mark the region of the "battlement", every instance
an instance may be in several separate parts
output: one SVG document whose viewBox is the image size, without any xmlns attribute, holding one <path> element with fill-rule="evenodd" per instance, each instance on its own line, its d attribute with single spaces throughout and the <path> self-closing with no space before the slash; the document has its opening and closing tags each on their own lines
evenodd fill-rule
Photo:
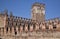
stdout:
<svg viewBox="0 0 60 39">
<path fill-rule="evenodd" d="M 38 7 L 42 6 L 40 7 L 45 7 L 45 4 L 44 3 L 40 3 L 36 2 L 32 5 L 32 9 L 34 6 L 40 6 Z"/>
<path fill-rule="evenodd" d="M 0 18 L 2 15 L 4 18 L 4 23 L 5 21 L 4 26 L 4 27 L 1 28 L 4 28 L 5 26 L 5 29 L 8 34 L 9 30 L 8 32 L 9 29 L 10 31 L 11 32 L 15 31 L 13 32 L 17 31 L 18 32 L 31 32 L 36 31 L 34 32 L 39 31 L 48 31 L 46 30 L 51 31 L 60 31 L 59 27 L 60 29 L 60 19 L 59 18 L 49 19 L 51 20 L 46 20 L 42 22 L 38 23 L 37 21 L 30 19 L 20 17 L 14 16 L 11 14 L 10 15 L 6 14 L 0 14 Z M 0 19 L 1 21 L 2 19 L 3 18 Z M 3 25 L 3 24 L 2 23 L 2 25 Z M 12 31 L 12 30 L 13 30 L 13 31 Z"/>
<path fill-rule="evenodd" d="M 34 3 L 32 6 L 32 19 L 25 18 L 16 16 L 13 15 L 11 11 L 9 15 L 8 12 L 8 10 L 4 10 L 4 12 L 0 13 L 0 36 L 1 38 L 0 39 L 43 39 L 47 38 L 46 39 L 51 38 L 55 39 L 53 38 L 60 38 L 60 33 L 59 35 L 60 31 L 60 18 L 56 18 L 45 20 L 45 4 L 39 3 Z"/>
</svg>

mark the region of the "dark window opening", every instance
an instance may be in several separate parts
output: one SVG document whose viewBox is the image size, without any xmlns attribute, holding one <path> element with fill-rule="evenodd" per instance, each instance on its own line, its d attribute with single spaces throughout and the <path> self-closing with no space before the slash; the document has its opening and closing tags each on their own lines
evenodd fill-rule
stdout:
<svg viewBox="0 0 60 39">
<path fill-rule="evenodd" d="M 23 25 L 23 30 L 25 30 L 25 25 Z"/>
<path fill-rule="evenodd" d="M 15 35 L 17 35 L 17 32 L 15 30 Z"/>
<path fill-rule="evenodd" d="M 56 29 L 56 26 L 53 26 L 53 29 Z"/>
<path fill-rule="evenodd" d="M 30 25 L 28 23 L 28 31 L 30 29 Z"/>
<path fill-rule="evenodd" d="M 35 24 L 33 24 L 33 29 L 35 29 Z"/>
<path fill-rule="evenodd" d="M 53 25 L 53 29 L 56 29 L 56 25 Z"/>
<path fill-rule="evenodd" d="M 0 39 L 2 39 L 1 37 Z"/>
<path fill-rule="evenodd" d="M 6 29 L 6 32 L 8 32 L 8 26 Z"/>
<path fill-rule="evenodd" d="M 46 27 L 46 29 L 49 29 L 49 27 Z"/>
</svg>

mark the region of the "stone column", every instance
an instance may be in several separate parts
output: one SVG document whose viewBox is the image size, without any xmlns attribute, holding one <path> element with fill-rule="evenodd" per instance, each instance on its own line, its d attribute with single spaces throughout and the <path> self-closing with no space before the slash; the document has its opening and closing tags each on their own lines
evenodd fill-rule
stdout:
<svg viewBox="0 0 60 39">
<path fill-rule="evenodd" d="M 38 31 L 39 30 L 39 26 L 38 22 L 35 26 L 35 30 Z"/>
<path fill-rule="evenodd" d="M 23 32 L 23 26 L 21 24 L 20 28 L 20 32 Z"/>
<path fill-rule="evenodd" d="M 46 29 L 45 24 L 42 24 L 41 22 L 40 26 L 43 31 Z"/>
<path fill-rule="evenodd" d="M 10 27 L 8 27 L 8 35 L 10 35 Z"/>
<path fill-rule="evenodd" d="M 25 28 L 24 29 L 26 33 L 28 30 L 28 24 L 25 24 Z"/>
<path fill-rule="evenodd" d="M 60 23 L 56 25 L 57 27 L 57 31 L 60 31 Z"/>
<path fill-rule="evenodd" d="M 12 27 L 12 35 L 14 35 L 14 27 Z"/>
<path fill-rule="evenodd" d="M 6 19 L 5 17 L 4 24 L 4 28 L 7 24 Z"/>
<path fill-rule="evenodd" d="M 18 35 L 18 27 L 16 27 L 16 31 Z"/>
<path fill-rule="evenodd" d="M 1 28 L 1 35 L 3 35 L 3 28 Z"/>
<path fill-rule="evenodd" d="M 30 30 L 32 33 L 33 29 L 33 25 L 30 25 Z"/>
<path fill-rule="evenodd" d="M 51 25 L 49 25 L 49 30 L 53 30 L 53 26 Z"/>
<path fill-rule="evenodd" d="M 6 26 L 4 29 L 4 35 L 6 35 Z"/>
<path fill-rule="evenodd" d="M 42 30 L 45 30 L 46 29 L 45 25 L 42 25 Z"/>
</svg>

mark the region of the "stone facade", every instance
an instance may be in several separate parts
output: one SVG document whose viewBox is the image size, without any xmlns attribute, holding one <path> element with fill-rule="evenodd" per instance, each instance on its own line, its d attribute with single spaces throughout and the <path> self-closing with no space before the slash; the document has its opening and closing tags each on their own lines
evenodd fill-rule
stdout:
<svg viewBox="0 0 60 39">
<path fill-rule="evenodd" d="M 34 3 L 32 7 L 32 19 L 25 18 L 14 16 L 13 15 L 11 12 L 10 15 L 8 15 L 8 11 L 6 10 L 2 13 L 0 13 L 0 39 L 60 39 L 60 18 L 55 18 L 47 20 L 45 20 L 45 8 L 44 6 L 46 4 L 40 4 L 42 3 L 38 4 L 40 3 Z M 39 9 L 38 10 L 36 10 L 38 6 Z M 40 9 L 41 8 L 44 8 L 44 9 Z M 34 10 L 35 10 L 35 11 L 34 12 Z M 40 11 L 41 11 L 41 12 L 40 13 Z"/>
<path fill-rule="evenodd" d="M 41 22 L 45 20 L 45 4 L 41 3 L 37 3 L 37 2 L 33 4 L 32 7 L 32 14 L 31 12 L 32 16 L 32 20 L 35 20 L 40 23 Z"/>
</svg>

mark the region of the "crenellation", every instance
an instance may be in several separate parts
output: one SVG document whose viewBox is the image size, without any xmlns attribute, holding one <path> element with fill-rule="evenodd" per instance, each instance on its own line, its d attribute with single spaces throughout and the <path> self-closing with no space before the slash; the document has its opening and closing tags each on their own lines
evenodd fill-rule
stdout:
<svg viewBox="0 0 60 39">
<path fill-rule="evenodd" d="M 32 18 L 30 19 L 16 16 L 13 16 L 12 12 L 10 12 L 10 15 L 8 15 L 8 11 L 6 10 L 4 10 L 4 13 L 0 13 L 0 38 L 5 39 L 46 39 L 50 38 L 55 39 L 56 38 L 60 38 L 60 18 L 56 18 L 45 20 L 45 4 L 39 3 L 34 3 L 32 6 L 31 11 L 32 9 Z"/>
</svg>

